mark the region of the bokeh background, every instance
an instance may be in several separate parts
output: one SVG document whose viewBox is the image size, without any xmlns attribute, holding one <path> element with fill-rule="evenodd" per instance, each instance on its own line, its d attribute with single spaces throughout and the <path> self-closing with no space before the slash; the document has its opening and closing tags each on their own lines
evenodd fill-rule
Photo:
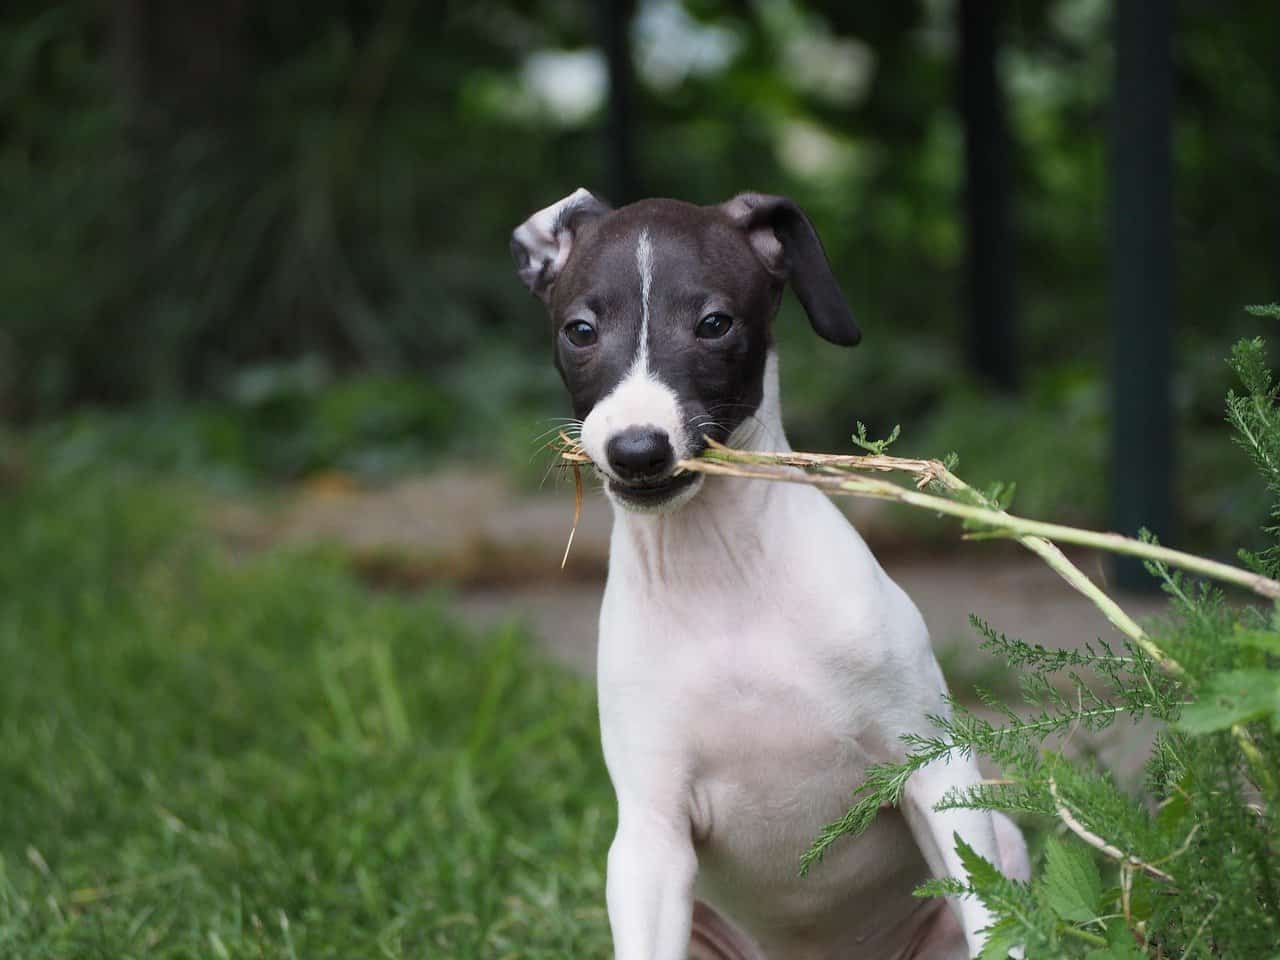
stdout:
<svg viewBox="0 0 1280 960">
<path fill-rule="evenodd" d="M 592 491 L 567 571 L 558 570 L 574 499 L 545 444 L 565 406 L 543 310 L 514 277 L 507 237 L 527 215 L 583 185 L 616 203 L 656 194 L 713 204 L 747 188 L 794 197 L 814 219 L 866 337 L 852 352 L 817 341 L 790 299 L 778 321 L 785 415 L 796 448 L 844 452 L 859 420 L 877 437 L 903 427 L 894 453 L 960 456 L 958 472 L 974 484 L 1016 481 L 1016 511 L 1072 524 L 1156 531 L 1167 541 L 1223 555 L 1255 538 L 1264 496 L 1222 425 L 1230 343 L 1275 326 L 1243 307 L 1280 298 L 1280 81 L 1275 66 L 1280 7 L 1269 0 L 898 0 L 488 0 L 289 3 L 11 0 L 0 14 L 0 510 L 6 542 L 0 572 L 0 941 L 31 957 L 148 942 L 155 953 L 259 956 L 435 947 L 441 956 L 587 956 L 604 941 L 598 882 L 613 809 L 596 752 L 590 690 L 546 660 L 588 673 L 609 513 Z M 1044 643 L 1089 640 L 1106 628 L 1022 564 L 975 567 L 950 526 L 886 509 L 855 509 L 859 525 L 924 608 L 937 637 L 965 634 L 970 610 Z M 943 657 L 953 678 L 995 681 L 967 641 Z M 1089 570 L 1132 587 L 1134 570 Z"/>
<path fill-rule="evenodd" d="M 790 310 L 779 324 L 790 423 L 798 446 L 842 449 L 857 418 L 881 434 L 899 422 L 913 451 L 958 451 L 974 479 L 1017 479 L 1024 509 L 1106 524 L 1112 384 L 1170 365 L 1142 383 L 1171 409 L 1179 532 L 1207 535 L 1237 513 L 1220 453 L 1223 357 L 1234 336 L 1260 328 L 1240 308 L 1275 296 L 1280 220 L 1271 198 L 1280 162 L 1279 107 L 1272 58 L 1280 12 L 1266 0 L 1135 5 L 1124 73 L 1116 42 L 1122 28 L 1107 0 L 1026 0 L 1016 3 L 630 2 L 210 4 L 92 3 L 9 3 L 0 35 L 5 68 L 0 238 L 0 418 L 13 425 L 105 418 L 120 410 L 181 416 L 136 438 L 145 457 L 203 459 L 209 467 L 290 480 L 327 467 L 378 471 L 459 456 L 519 464 L 531 429 L 563 409 L 541 312 L 512 276 L 505 237 L 527 214 L 583 184 L 617 203 L 652 194 L 715 203 L 745 188 L 792 195 L 813 215 L 868 339 L 846 356 L 811 341 Z M 1117 355 L 1120 321 L 1135 328 L 1133 346 Z"/>
</svg>

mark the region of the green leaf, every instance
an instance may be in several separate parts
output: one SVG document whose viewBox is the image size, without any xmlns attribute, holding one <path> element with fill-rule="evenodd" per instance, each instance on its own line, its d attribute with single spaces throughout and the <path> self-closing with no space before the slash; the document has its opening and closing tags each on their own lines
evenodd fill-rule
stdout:
<svg viewBox="0 0 1280 960">
<path fill-rule="evenodd" d="M 869 438 L 866 425 L 859 420 L 856 425 L 857 433 L 851 437 L 853 443 L 874 455 L 883 455 L 888 447 L 896 441 L 900 435 L 900 425 L 895 425 L 889 436 L 885 440 L 876 441 Z"/>
<path fill-rule="evenodd" d="M 958 833 L 953 834 L 957 853 L 967 873 L 971 886 L 978 891 L 999 886 L 1006 879 L 999 869 L 980 855 L 969 846 Z"/>
<path fill-rule="evenodd" d="M 962 895 L 970 891 L 968 884 L 956 878 L 946 877 L 948 878 L 933 878 L 918 885 L 913 891 L 913 897 L 926 898 Z"/>
<path fill-rule="evenodd" d="M 1024 934 L 1019 925 L 1010 919 L 1005 919 L 997 922 L 990 927 L 987 932 L 987 940 L 978 956 L 978 960 L 1007 960 L 1011 951 L 1023 944 Z"/>
<path fill-rule="evenodd" d="M 1233 642 L 1240 645 L 1252 647 L 1270 653 L 1280 655 L 1280 632 L 1273 630 L 1253 630 L 1237 625 L 1232 638 Z"/>
<path fill-rule="evenodd" d="M 1046 859 L 1043 877 L 1044 889 L 1049 905 L 1059 917 L 1069 922 L 1084 923 L 1098 917 L 1102 890 L 1101 880 L 1096 866 L 1088 853 L 1077 845 L 1068 846 L 1051 836 L 1046 843 Z"/>
<path fill-rule="evenodd" d="M 1185 708 L 1178 725 L 1180 729 L 1193 734 L 1205 734 L 1226 729 L 1235 724 L 1262 718 L 1280 709 L 1280 671 L 1270 671 L 1263 669 L 1247 669 L 1227 672 L 1214 676 L 1201 691 L 1198 700 Z"/>
</svg>

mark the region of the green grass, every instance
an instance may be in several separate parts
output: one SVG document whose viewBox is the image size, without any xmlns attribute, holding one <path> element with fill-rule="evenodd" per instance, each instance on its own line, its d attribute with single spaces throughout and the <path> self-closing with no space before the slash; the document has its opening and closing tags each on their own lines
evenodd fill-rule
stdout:
<svg viewBox="0 0 1280 960">
<path fill-rule="evenodd" d="M 0 958 L 253 957 L 565 958 L 607 954 L 602 865 L 613 826 L 612 798 L 600 759 L 593 697 L 586 685 L 533 658 L 523 637 L 509 631 L 478 638 L 449 620 L 437 603 L 371 595 L 349 579 L 336 557 L 315 554 L 233 559 L 211 547 L 181 497 L 136 476 L 68 472 L 56 478 L 31 474 L 19 489 L 0 492 Z"/>
</svg>

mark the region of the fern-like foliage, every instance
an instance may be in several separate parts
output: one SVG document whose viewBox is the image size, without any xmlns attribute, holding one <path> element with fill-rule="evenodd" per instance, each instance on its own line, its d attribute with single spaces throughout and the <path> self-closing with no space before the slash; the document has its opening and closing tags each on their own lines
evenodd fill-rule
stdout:
<svg viewBox="0 0 1280 960">
<path fill-rule="evenodd" d="M 892 444 L 899 438 L 901 430 L 900 425 L 895 425 L 888 437 L 882 440 L 874 440 L 869 437 L 866 425 L 861 421 L 856 422 L 856 432 L 851 438 L 854 445 L 873 455 L 883 455 Z"/>
<path fill-rule="evenodd" d="M 985 755 L 1002 769 L 999 780 L 948 793 L 938 806 L 1008 811 L 1047 831 L 1039 867 L 1029 885 L 1011 881 L 956 837 L 967 877 L 932 880 L 917 891 L 920 896 L 972 896 L 981 899 L 996 917 L 983 958 L 1002 960 L 1019 947 L 1027 958 L 1280 960 L 1280 617 L 1275 609 L 1229 601 L 1216 589 L 1158 565 L 1149 566 L 1171 601 L 1164 617 L 1146 626 L 1146 637 L 1175 664 L 1157 663 L 1137 642 L 1096 639 L 1077 649 L 1055 649 L 998 632 L 978 617 L 971 618 L 980 646 L 1018 671 L 1022 703 L 1015 707 L 979 690 L 980 710 L 952 702 L 927 733 L 906 735 L 902 760 L 871 767 L 847 814 L 827 827 L 804 856 L 803 869 L 818 869 L 824 851 L 866 830 L 884 805 L 897 805 L 913 773 L 936 761 L 959 755 Z M 1237 343 L 1229 361 L 1242 386 L 1227 397 L 1227 419 L 1271 495 L 1266 548 L 1246 557 L 1259 574 L 1280 575 L 1280 390 L 1267 365 L 1262 340 Z M 1157 727 L 1140 792 L 1127 791 L 1079 748 L 1089 732 L 1142 719 Z M 999 507 L 1004 493 L 955 490 L 954 497 Z M 877 453 L 884 448 L 861 433 L 857 445 Z M 1254 309 L 1255 314 L 1280 318 L 1280 304 Z"/>
<path fill-rule="evenodd" d="M 1234 429 L 1237 442 L 1250 456 L 1260 472 L 1273 499 L 1270 515 L 1271 522 L 1265 529 L 1270 536 L 1280 538 L 1280 410 L 1277 406 L 1280 385 L 1275 384 L 1267 364 L 1264 345 L 1261 339 L 1237 342 L 1229 362 L 1244 387 L 1244 393 L 1229 392 L 1227 398 L 1227 419 Z M 1273 577 L 1280 573 L 1280 546 L 1273 545 L 1255 555 L 1244 552 L 1242 558 L 1260 572 Z M 1263 308 L 1269 316 L 1280 316 L 1280 303 Z"/>
</svg>

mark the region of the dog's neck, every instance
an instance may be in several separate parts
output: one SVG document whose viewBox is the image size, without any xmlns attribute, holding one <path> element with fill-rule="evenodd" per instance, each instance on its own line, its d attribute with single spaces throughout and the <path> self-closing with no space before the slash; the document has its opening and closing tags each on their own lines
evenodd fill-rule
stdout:
<svg viewBox="0 0 1280 960">
<path fill-rule="evenodd" d="M 789 489 L 789 485 L 707 475 L 702 489 L 690 502 L 672 513 L 639 514 L 614 505 L 614 522 L 611 547 L 611 571 L 655 586 L 685 581 L 693 585 L 724 573 L 739 577 L 747 574 L 757 558 L 763 559 L 772 530 L 778 530 L 777 511 Z M 728 445 L 736 449 L 764 452 L 790 451 L 781 418 L 776 354 L 771 352 L 766 362 L 761 403 L 757 411 L 735 430 Z"/>
</svg>

